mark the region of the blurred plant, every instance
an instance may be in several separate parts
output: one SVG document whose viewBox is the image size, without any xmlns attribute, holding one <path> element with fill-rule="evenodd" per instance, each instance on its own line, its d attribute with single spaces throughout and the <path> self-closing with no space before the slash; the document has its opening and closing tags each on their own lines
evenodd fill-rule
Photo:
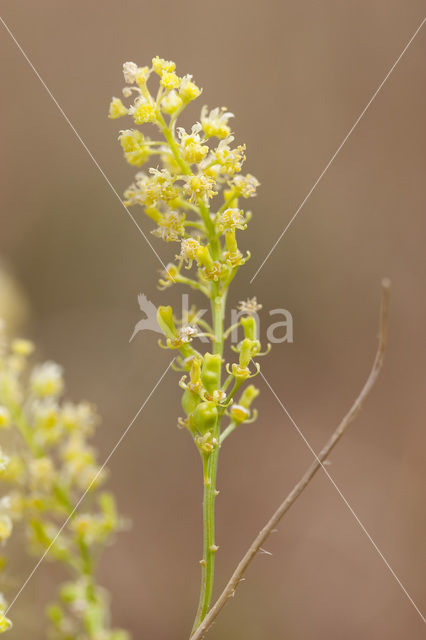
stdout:
<svg viewBox="0 0 426 640">
<path fill-rule="evenodd" d="M 123 90 L 124 98 L 134 98 L 129 108 L 118 98 L 112 98 L 109 115 L 113 119 L 128 115 L 132 116 L 136 125 L 152 123 L 162 136 L 162 140 L 153 140 L 136 129 L 121 130 L 119 138 L 126 159 L 131 165 L 140 166 L 149 160 L 155 161 L 156 167 L 136 174 L 135 180 L 125 193 L 126 205 L 144 205 L 145 213 L 158 225 L 152 233 L 168 242 L 178 242 L 180 246 L 175 262 L 167 266 L 159 282 L 160 288 L 164 289 L 176 283 L 186 285 L 204 294 L 211 303 L 212 325 L 205 321 L 194 306 L 183 318 L 176 318 L 170 305 L 158 308 L 158 322 L 166 338 L 165 348 L 178 351 L 173 367 L 184 372 L 179 384 L 183 390 L 182 405 L 185 415 L 178 423 L 190 433 L 202 459 L 204 490 L 203 513 L 203 545 L 201 593 L 193 630 L 197 628 L 208 612 L 212 595 L 215 557 L 218 547 L 215 542 L 215 519 L 216 480 L 219 451 L 225 439 L 240 425 L 251 422 L 257 417 L 251 406 L 259 391 L 251 384 L 242 387 L 259 372 L 259 364 L 255 360 L 262 355 L 254 312 L 260 308 L 255 299 L 240 304 L 241 317 L 237 324 L 242 328 L 243 338 L 235 349 L 239 360 L 224 364 L 224 343 L 236 326 L 225 329 L 224 322 L 227 293 L 231 283 L 240 267 L 245 264 L 250 254 L 243 255 L 238 246 L 237 232 L 245 230 L 252 214 L 240 207 L 240 199 L 255 197 L 258 181 L 253 175 L 240 173 L 245 157 L 245 145 L 232 146 L 234 139 L 229 124 L 232 115 L 225 108 L 201 109 L 200 121 L 193 125 L 190 132 L 176 125 L 178 117 L 186 106 L 202 93 L 189 74 L 181 77 L 176 74 L 174 62 L 155 57 L 151 67 L 138 67 L 134 62 L 126 62 L 123 68 L 126 85 Z M 211 348 L 202 354 L 193 344 L 199 337 L 211 342 Z M 148 87 L 148 81 L 155 76 L 159 81 L 153 94 Z M 228 418 L 228 425 L 222 430 L 223 418 Z M 190 275 L 184 274 L 183 268 L 193 271 Z M 224 369 L 228 376 L 223 380 Z"/>
<path fill-rule="evenodd" d="M 124 631 L 110 629 L 108 593 L 95 582 L 95 565 L 100 552 L 121 525 L 112 494 L 98 491 L 105 478 L 105 470 L 96 462 L 96 453 L 90 441 L 98 421 L 94 408 L 86 402 L 75 404 L 62 399 L 64 387 L 61 367 L 52 362 L 30 366 L 29 358 L 35 347 L 28 340 L 16 339 L 8 344 L 2 329 L 0 335 L 0 426 L 8 442 L 7 456 L 0 448 L 0 480 L 9 486 L 9 492 L 0 499 L 0 539 L 4 544 L 16 525 L 23 524 L 28 552 L 43 554 L 67 568 L 71 579 L 60 586 L 57 601 L 48 607 L 50 623 L 48 637 L 58 640 L 123 640 L 129 637 Z M 10 628 L 6 603 L 0 599 L 0 633 Z M 77 513 L 75 507 L 87 490 L 89 494 L 82 513 Z"/>
</svg>

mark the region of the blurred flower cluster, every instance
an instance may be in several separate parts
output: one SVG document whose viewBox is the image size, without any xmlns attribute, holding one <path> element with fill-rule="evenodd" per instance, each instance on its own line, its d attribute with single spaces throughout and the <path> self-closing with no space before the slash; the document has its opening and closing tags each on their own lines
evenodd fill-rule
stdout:
<svg viewBox="0 0 426 640">
<path fill-rule="evenodd" d="M 24 544 L 27 551 L 39 557 L 46 553 L 47 557 L 66 566 L 71 580 L 60 586 L 57 601 L 48 607 L 50 626 L 48 637 L 59 640 L 124 640 L 128 638 L 126 632 L 110 629 L 108 593 L 95 583 L 95 561 L 103 548 L 122 524 L 117 512 L 113 496 L 107 492 L 99 491 L 107 472 L 97 463 L 96 452 L 91 442 L 98 420 L 94 407 L 86 402 L 76 404 L 63 399 L 64 384 L 62 368 L 52 361 L 31 366 L 30 357 L 35 347 L 29 340 L 17 339 L 8 342 L 2 327 L 0 333 L 0 425 L 2 440 L 0 451 L 0 480 L 5 492 L 0 501 L 0 539 L 3 545 L 15 529 L 24 531 Z M 5 631 L 12 625 L 6 616 L 7 608 L 5 601 L 0 600 L 0 631 Z M 5 567 L 6 559 L 2 558 L 1 566 Z"/>
</svg>

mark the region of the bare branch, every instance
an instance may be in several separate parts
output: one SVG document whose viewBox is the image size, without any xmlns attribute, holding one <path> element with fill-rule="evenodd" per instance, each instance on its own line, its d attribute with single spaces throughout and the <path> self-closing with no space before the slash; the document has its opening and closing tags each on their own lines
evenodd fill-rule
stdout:
<svg viewBox="0 0 426 640">
<path fill-rule="evenodd" d="M 313 478 L 316 473 L 323 465 L 325 461 L 350 424 L 356 417 L 375 383 L 382 368 L 387 341 L 390 288 L 390 280 L 385 278 L 382 282 L 382 293 L 379 330 L 379 340 L 376 355 L 369 375 L 359 395 L 328 441 L 299 481 L 278 508 L 257 536 L 239 563 L 224 590 L 203 621 L 192 635 L 190 640 L 201 640 L 210 628 L 218 615 L 229 599 L 234 596 L 235 591 L 247 568 L 258 552 L 270 534 L 276 527 L 284 515 Z"/>
</svg>

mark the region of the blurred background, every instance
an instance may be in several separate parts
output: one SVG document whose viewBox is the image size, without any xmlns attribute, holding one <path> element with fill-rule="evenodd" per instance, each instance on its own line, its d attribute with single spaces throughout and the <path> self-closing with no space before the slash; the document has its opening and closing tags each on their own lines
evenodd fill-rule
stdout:
<svg viewBox="0 0 426 640">
<path fill-rule="evenodd" d="M 247 169 L 262 182 L 257 199 L 249 202 L 255 216 L 242 240 L 253 255 L 233 286 L 230 304 L 257 294 L 265 330 L 270 309 L 283 306 L 294 318 L 294 344 L 278 344 L 262 364 L 265 375 L 313 447 L 318 451 L 360 390 L 375 352 L 381 278 L 388 275 L 393 282 L 390 344 L 384 371 L 364 410 L 333 454 L 330 473 L 419 607 L 424 604 L 425 337 L 425 99 L 424 68 L 426 33 L 421 31 L 252 285 L 249 280 L 422 20 L 424 2 L 315 0 L 180 2 L 2 0 L 2 16 L 120 195 L 135 173 L 124 161 L 116 138 L 124 123 L 106 119 L 109 101 L 122 87 L 121 63 L 128 60 L 147 65 L 155 54 L 175 60 L 180 74 L 193 73 L 204 94 L 187 112 L 194 122 L 202 105 L 224 105 L 237 116 L 233 123 L 238 143 L 247 142 Z M 129 344 L 134 325 L 141 317 L 136 294 L 143 292 L 156 304 L 178 303 L 181 290 L 156 290 L 159 263 L 6 31 L 0 30 L 2 101 L 1 138 L 1 309 L 17 332 L 35 339 L 41 356 L 65 365 L 69 397 L 97 402 L 104 421 L 97 442 L 104 460 L 166 367 L 170 354 L 157 348 L 155 333 L 142 332 Z M 422 621 L 327 478 L 320 472 L 266 545 L 272 556 L 260 555 L 251 566 L 246 579 L 209 634 L 210 640 L 313 639 L 416 640 L 424 636 Z M 136 640 L 186 639 L 198 599 L 202 492 L 199 460 L 188 436 L 174 426 L 180 413 L 178 375 L 170 371 L 111 460 L 109 486 L 116 492 L 121 510 L 134 524 L 105 554 L 98 577 L 112 591 L 114 624 L 130 629 Z M 260 379 L 259 420 L 229 439 L 221 457 L 217 525 L 217 590 L 222 586 L 258 530 L 309 465 L 312 456 L 270 392 Z M 43 608 L 61 573 L 44 562 L 14 607 L 12 639 L 43 638 Z M 27 576 L 35 561 L 16 557 L 18 584 Z M 164 261 L 172 257 L 176 247 L 151 239 Z M 146 233 L 152 228 L 140 209 L 133 210 Z"/>
</svg>

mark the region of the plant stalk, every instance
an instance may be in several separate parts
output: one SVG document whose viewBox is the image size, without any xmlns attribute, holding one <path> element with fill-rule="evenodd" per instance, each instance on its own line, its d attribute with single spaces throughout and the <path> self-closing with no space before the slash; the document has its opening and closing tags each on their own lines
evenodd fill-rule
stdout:
<svg viewBox="0 0 426 640">
<path fill-rule="evenodd" d="M 204 496 L 203 501 L 203 557 L 201 561 L 202 573 L 201 588 L 199 604 L 192 631 L 193 634 L 209 611 L 213 591 L 215 558 L 217 548 L 215 544 L 215 501 L 217 493 L 216 488 L 216 482 L 219 452 L 220 428 L 221 415 L 219 415 L 213 436 L 217 443 L 213 451 L 208 454 L 203 455 Z M 224 314 L 226 299 L 226 292 L 220 294 L 218 284 L 213 282 L 211 288 L 211 301 L 214 337 L 213 352 L 222 356 L 224 340 Z"/>
</svg>

